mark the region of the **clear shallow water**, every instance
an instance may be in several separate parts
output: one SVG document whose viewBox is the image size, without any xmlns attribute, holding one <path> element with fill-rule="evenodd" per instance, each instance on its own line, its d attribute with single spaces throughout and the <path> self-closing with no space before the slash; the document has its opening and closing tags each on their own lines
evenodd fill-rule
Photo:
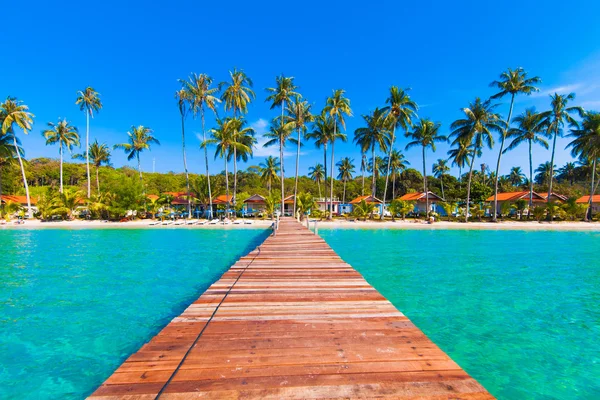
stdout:
<svg viewBox="0 0 600 400">
<path fill-rule="evenodd" d="M 401 230 L 320 229 L 319 233 L 336 251 L 458 363 L 499 399 L 600 399 L 600 233 L 580 232 L 525 231 Z"/>
<path fill-rule="evenodd" d="M 159 229 L 81 229 L 0 230 L 0 399 L 80 399 L 91 393 L 126 358 L 148 340 L 176 315 L 180 313 L 229 267 L 238 258 L 262 242 L 269 232 L 252 229 L 236 230 Z"/>
</svg>

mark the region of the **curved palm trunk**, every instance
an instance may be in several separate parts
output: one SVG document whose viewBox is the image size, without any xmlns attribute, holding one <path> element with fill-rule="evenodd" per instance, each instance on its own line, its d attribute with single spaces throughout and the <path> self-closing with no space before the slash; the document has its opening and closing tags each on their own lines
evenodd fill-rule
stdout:
<svg viewBox="0 0 600 400">
<path fill-rule="evenodd" d="M 229 200 L 229 188 L 228 171 L 227 158 L 225 154 L 224 153 L 225 170 L 226 190 L 226 200 L 227 198 L 226 204 L 227 210 L 226 208 L 225 214 L 226 216 L 229 212 L 230 205 Z"/>
<path fill-rule="evenodd" d="M 184 120 L 185 118 L 183 112 L 181 115 L 182 140 L 182 144 L 183 160 L 186 182 L 187 191 L 186 195 L 188 202 L 188 218 L 191 218 L 191 201 L 190 188 L 189 175 L 188 171 L 186 154 L 185 143 L 185 139 Z"/>
<path fill-rule="evenodd" d="M 62 195 L 63 191 L 63 148 L 62 141 L 59 145 L 60 161 L 60 192 Z"/>
<path fill-rule="evenodd" d="M 333 216 L 333 187 L 334 177 L 333 179 L 334 173 L 333 169 L 334 167 L 334 147 L 335 139 L 337 135 L 337 121 L 335 121 L 334 124 L 334 132 L 333 137 L 331 141 L 331 154 L 330 177 L 330 208 L 329 213 L 328 220 L 332 220 Z"/>
<path fill-rule="evenodd" d="M 17 155 L 21 170 L 22 174 L 22 178 L 24 183 L 24 187 L 26 192 L 26 197 L 28 209 L 28 217 L 31 218 L 33 217 L 32 213 L 30 196 L 29 189 L 24 168 L 24 166 L 20 153 L 16 138 L 16 135 L 13 135 L 13 141 L 14 145 Z"/>
<path fill-rule="evenodd" d="M 233 166 L 234 172 L 234 186 L 233 190 L 232 203 L 234 210 L 234 219 L 237 215 L 236 206 L 236 202 L 237 182 L 237 152 L 235 146 L 234 148 Z"/>
<path fill-rule="evenodd" d="M 375 145 L 373 142 L 372 149 L 372 195 L 375 199 L 376 195 L 376 169 L 377 167 L 375 161 Z"/>
<path fill-rule="evenodd" d="M 547 203 L 550 203 L 551 199 L 552 188 L 553 180 L 553 169 L 554 165 L 553 165 L 555 154 L 555 150 L 556 142 L 558 134 L 558 124 L 557 126 L 554 133 L 553 144 L 550 164 L 549 181 L 548 192 Z M 549 212 L 547 217 L 551 223 L 553 220 L 553 216 L 551 212 Z"/>
<path fill-rule="evenodd" d="M 388 154 L 388 163 L 386 173 L 386 177 L 384 189 L 384 194 L 383 198 L 384 208 L 385 206 L 386 198 L 387 194 L 388 180 L 390 172 L 391 162 L 391 154 L 392 154 L 395 137 L 395 128 L 396 130 L 395 124 L 393 127 L 390 146 L 390 150 Z M 384 220 L 384 214 L 382 211 L 380 219 Z"/>
<path fill-rule="evenodd" d="M 494 197 L 493 218 L 493 222 L 497 222 L 498 206 L 497 197 L 498 193 L 499 171 L 500 167 L 501 159 L 503 153 L 505 141 L 513 110 L 515 94 L 512 94 L 508 117 L 507 116 L 506 127 L 503 133 L 498 156 L 496 169 L 495 180 Z"/>
<path fill-rule="evenodd" d="M 87 184 L 87 198 L 89 199 L 91 196 L 90 170 L 89 163 L 89 123 L 90 111 L 89 109 L 87 113 L 86 111 L 86 162 Z M 62 194 L 62 190 L 61 188 L 61 192 Z"/>
<path fill-rule="evenodd" d="M 469 215 L 470 209 L 470 195 L 472 176 L 473 168 L 475 160 L 475 155 L 473 155 L 469 171 L 468 183 L 467 192 L 466 207 L 465 222 L 468 222 Z"/>
<path fill-rule="evenodd" d="M 366 168 L 362 168 L 362 185 L 361 196 L 364 196 L 365 177 L 365 172 Z"/>
<path fill-rule="evenodd" d="M 201 107 L 201 119 L 203 135 L 204 147 L 204 151 L 206 171 L 207 183 L 208 187 L 209 207 L 209 213 L 210 219 L 213 219 L 213 209 L 212 198 L 210 178 L 209 169 L 208 152 L 206 144 L 205 120 L 204 117 L 204 109 L 205 108 Z"/>
<path fill-rule="evenodd" d="M 294 217 L 296 213 L 297 199 L 297 192 L 299 173 L 299 158 L 300 154 L 301 136 L 301 131 L 298 127 L 297 132 L 298 130 L 298 141 L 297 146 L 296 165 L 295 176 L 294 197 L 294 201 L 293 205 L 294 209 Z"/>
<path fill-rule="evenodd" d="M 346 188 L 346 182 L 347 182 L 344 178 L 343 185 L 343 202 L 341 203 L 345 204 L 345 200 Z"/>
<path fill-rule="evenodd" d="M 588 204 L 588 210 L 586 210 L 586 216 L 585 220 L 591 222 L 592 220 L 592 212 L 593 198 L 595 191 L 595 182 L 596 164 L 597 160 L 594 157 L 593 164 L 591 183 L 591 189 L 590 196 Z"/>
<path fill-rule="evenodd" d="M 317 180 L 318 189 L 319 193 L 319 198 L 323 197 L 321 195 L 321 193 L 320 180 Z"/>
<path fill-rule="evenodd" d="M 530 186 L 529 191 L 529 203 L 528 214 L 527 219 L 529 220 L 530 219 L 533 207 L 533 173 L 532 152 L 532 140 L 530 139 L 528 140 L 529 154 L 529 182 Z"/>
<path fill-rule="evenodd" d="M 285 207 L 284 200 L 285 196 L 284 183 L 284 165 L 283 154 L 284 140 L 283 133 L 284 119 L 285 99 L 282 103 L 281 116 L 281 128 L 282 132 L 280 138 L 280 160 L 281 166 L 280 170 L 281 182 L 281 203 L 280 207 L 281 211 L 281 216 L 284 216 L 284 211 Z"/>
<path fill-rule="evenodd" d="M 327 176 L 328 178 L 327 169 L 327 143 L 325 143 L 323 144 L 324 152 L 324 184 L 326 188 L 327 182 Z"/>
<path fill-rule="evenodd" d="M 444 174 L 441 174 L 440 177 L 440 181 L 442 194 L 442 198 L 445 200 L 444 186 L 443 181 Z"/>
<path fill-rule="evenodd" d="M 396 186 L 395 188 L 396 180 L 396 173 L 394 170 L 392 173 L 392 202 L 396 197 Z"/>
<path fill-rule="evenodd" d="M 424 145 L 422 149 L 423 163 L 423 167 L 424 187 L 424 191 L 426 199 L 426 220 L 429 216 L 429 211 L 430 213 L 429 206 L 429 200 L 427 184 L 426 165 L 426 148 Z"/>
<path fill-rule="evenodd" d="M 139 152 L 137 152 L 136 155 L 138 167 L 140 182 L 141 184 L 142 182 L 142 190 L 144 190 L 143 187 L 143 178 L 142 174 L 141 165 L 139 154 Z"/>
</svg>

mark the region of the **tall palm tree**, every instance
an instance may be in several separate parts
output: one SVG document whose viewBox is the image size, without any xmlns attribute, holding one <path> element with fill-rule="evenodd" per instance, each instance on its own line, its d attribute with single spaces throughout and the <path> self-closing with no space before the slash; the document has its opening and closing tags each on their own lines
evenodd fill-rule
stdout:
<svg viewBox="0 0 600 400">
<path fill-rule="evenodd" d="M 526 179 L 525 174 L 522 172 L 521 167 L 517 166 L 513 167 L 512 167 L 508 176 L 508 180 L 513 186 L 517 186 L 521 185 L 524 179 Z"/>
<path fill-rule="evenodd" d="M 345 157 L 335 165 L 339 168 L 338 169 L 339 175 L 338 173 L 337 179 L 342 180 L 343 184 L 343 199 L 342 201 L 345 205 L 345 201 L 346 187 L 347 182 L 353 178 L 353 174 L 355 170 L 355 166 L 353 164 L 354 160 L 348 157 Z"/>
<path fill-rule="evenodd" d="M 371 150 L 371 164 L 375 166 L 375 154 L 377 146 L 384 153 L 387 151 L 391 143 L 389 120 L 387 118 L 386 110 L 377 108 L 371 114 L 362 116 L 366 126 L 354 130 L 354 143 L 358 145 L 364 153 Z M 372 181 L 372 196 L 376 197 L 376 181 L 375 168 L 373 168 Z"/>
<path fill-rule="evenodd" d="M 131 131 L 127 132 L 128 138 L 128 142 L 114 145 L 114 149 L 121 148 L 127 155 L 128 162 L 136 157 L 139 174 L 140 182 L 143 182 L 142 169 L 141 170 L 140 154 L 145 150 L 150 150 L 152 144 L 160 145 L 160 142 L 152 135 L 153 131 L 148 127 L 142 125 L 136 126 L 132 126 Z"/>
<path fill-rule="evenodd" d="M 470 165 L 470 158 L 473 153 L 471 144 L 464 141 L 458 141 L 455 148 L 450 149 L 447 153 L 449 157 L 448 159 L 452 161 L 452 165 L 458 167 L 459 171 L 458 182 L 459 180 L 459 188 L 461 187 L 462 179 L 462 171 L 466 166 Z"/>
<path fill-rule="evenodd" d="M 237 189 L 237 161 L 248 161 L 248 158 L 253 156 L 253 148 L 257 141 L 254 136 L 255 132 L 253 128 L 247 127 L 245 119 L 238 117 L 233 117 L 228 124 L 231 131 L 231 137 L 236 144 L 236 145 L 230 147 L 231 153 L 228 157 L 229 159 L 233 158 L 234 187 L 233 190 L 232 202 L 235 208 L 236 203 Z"/>
<path fill-rule="evenodd" d="M 377 155 L 375 158 L 368 162 L 367 171 L 371 173 L 375 178 L 375 180 L 378 180 L 381 176 L 385 174 L 387 165 L 383 157 Z"/>
<path fill-rule="evenodd" d="M 280 169 L 280 180 L 283 181 L 285 178 L 285 174 L 283 154 L 283 150 L 287 142 L 294 144 L 296 144 L 296 140 L 291 136 L 293 132 L 293 125 L 284 119 L 274 118 L 271 122 L 268 132 L 264 133 L 263 137 L 267 139 L 267 142 L 262 146 L 269 147 L 278 144 L 279 146 L 281 168 Z M 282 182 L 281 186 L 282 193 L 281 200 L 281 215 L 284 216 L 284 204 L 283 200 L 285 197 L 284 186 Z"/>
<path fill-rule="evenodd" d="M 507 71 L 502 72 L 498 81 L 493 81 L 490 86 L 498 89 L 500 91 L 491 97 L 493 99 L 500 99 L 507 95 L 511 96 L 510 106 L 505 128 L 501 133 L 501 139 L 496 168 L 495 177 L 493 216 L 493 221 L 497 222 L 497 207 L 498 181 L 501 158 L 504 151 L 504 145 L 511 120 L 515 97 L 519 94 L 529 95 L 540 90 L 533 85 L 540 83 L 541 79 L 538 77 L 527 78 L 527 73 L 523 68 L 519 67 L 513 70 L 509 68 Z"/>
<path fill-rule="evenodd" d="M 514 149 L 524 142 L 528 142 L 529 162 L 529 210 L 532 210 L 533 204 L 533 172 L 532 151 L 533 143 L 538 144 L 547 149 L 549 147 L 548 143 L 545 139 L 547 133 L 542 124 L 542 116 L 536 112 L 534 108 L 530 108 L 512 120 L 517 125 L 510 129 L 507 136 L 513 140 L 504 151 L 509 151 Z"/>
<path fill-rule="evenodd" d="M 79 146 L 80 140 L 77 128 L 69 124 L 68 120 L 64 119 L 55 124 L 51 122 L 47 124 L 49 128 L 43 131 L 42 134 L 46 140 L 46 145 L 57 144 L 59 145 L 60 162 L 60 187 L 59 192 L 63 194 L 63 150 L 65 147 L 71 152 L 74 146 Z"/>
<path fill-rule="evenodd" d="M 576 163 L 572 162 L 566 162 L 565 165 L 558 170 L 559 174 L 559 179 L 569 180 L 570 187 L 571 185 L 572 187 L 577 176 L 577 167 Z"/>
<path fill-rule="evenodd" d="M 500 132 L 504 129 L 505 125 L 499 114 L 495 112 L 496 105 L 493 105 L 490 100 L 484 101 L 478 98 L 467 107 L 462 109 L 465 118 L 454 121 L 451 125 L 451 137 L 455 138 L 452 144 L 459 145 L 460 143 L 472 145 L 472 155 L 469 170 L 466 205 L 465 222 L 468 222 L 470 205 L 470 193 L 474 162 L 476 158 L 480 157 L 484 146 L 486 146 L 491 149 L 494 143 L 492 132 Z"/>
<path fill-rule="evenodd" d="M 110 150 L 107 144 L 100 144 L 96 139 L 90 146 L 89 151 L 89 155 L 95 168 L 96 180 L 98 194 L 100 193 L 99 172 L 100 166 L 105 165 L 110 165 L 110 159 L 111 155 Z M 73 156 L 73 158 L 81 159 L 85 159 L 85 154 L 78 154 Z"/>
<path fill-rule="evenodd" d="M 333 120 L 333 135 L 330 140 L 331 146 L 331 163 L 330 200 L 330 205 L 328 219 L 331 220 L 333 216 L 333 178 L 334 156 L 334 146 L 335 142 L 338 137 L 344 141 L 346 141 L 346 134 L 338 135 L 338 123 L 344 129 L 346 128 L 344 116 L 352 116 L 352 111 L 350 105 L 350 100 L 345 95 L 345 91 L 342 89 L 333 90 L 332 96 L 327 98 L 323 113 L 329 115 Z"/>
<path fill-rule="evenodd" d="M 360 168 L 362 175 L 362 183 L 361 196 L 364 196 L 365 178 L 365 173 L 368 169 L 368 165 L 366 153 L 365 151 L 361 151 L 361 163 Z"/>
<path fill-rule="evenodd" d="M 447 137 L 440 134 L 439 130 L 442 124 L 423 118 L 421 118 L 414 128 L 414 130 L 406 135 L 413 140 L 406 145 L 406 149 L 418 146 L 422 147 L 423 167 L 424 191 L 426 198 L 426 217 L 429 217 L 429 200 L 426 167 L 426 151 L 429 147 L 434 153 L 436 150 L 436 142 L 447 142 Z"/>
<path fill-rule="evenodd" d="M 313 131 L 306 134 L 306 138 L 314 140 L 315 145 L 319 150 L 322 146 L 324 153 L 324 182 L 327 183 L 327 146 L 330 140 L 333 136 L 334 128 L 334 121 L 327 113 L 322 113 L 314 117 L 312 127 Z"/>
<path fill-rule="evenodd" d="M 319 197 L 320 199 L 322 196 L 321 191 L 321 187 L 320 185 L 324 178 L 326 174 L 326 170 L 324 168 L 322 164 L 318 163 L 313 167 L 309 167 L 309 178 L 315 181 L 318 185 Z"/>
<path fill-rule="evenodd" d="M 78 96 L 75 104 L 79 106 L 81 111 L 85 112 L 86 116 L 86 162 L 87 184 L 87 198 L 91 198 L 91 183 L 89 161 L 89 119 L 94 117 L 94 112 L 98 113 L 103 106 L 102 102 L 101 102 L 99 93 L 95 91 L 92 87 L 86 87 L 84 90 L 76 92 Z"/>
<path fill-rule="evenodd" d="M 535 181 L 539 184 L 546 183 L 554 179 L 554 170 L 557 165 L 551 166 L 549 161 L 541 164 L 536 168 L 535 173 L 536 171 Z"/>
<path fill-rule="evenodd" d="M 19 163 L 25 188 L 28 207 L 28 214 L 29 218 L 33 217 L 28 183 L 27 182 L 23 161 L 21 155 L 21 150 L 15 130 L 15 126 L 21 129 L 25 135 L 32 129 L 34 115 L 30 112 L 28 106 L 24 104 L 20 101 L 12 97 L 8 97 L 4 102 L 0 104 L 0 119 L 2 122 L 1 135 L 9 135 L 12 139 L 15 150 Z"/>
<path fill-rule="evenodd" d="M 247 76 L 243 70 L 238 70 L 234 67 L 234 71 L 230 71 L 231 82 L 223 82 L 219 84 L 219 90 L 223 90 L 222 93 L 221 98 L 225 103 L 225 110 L 233 110 L 233 118 L 236 119 L 239 113 L 243 114 L 247 113 L 248 104 L 256 97 L 252 89 L 253 83 L 251 79 Z M 234 208 L 236 204 L 237 173 L 235 160 L 239 159 L 237 155 L 238 146 L 232 146 L 234 165 L 234 183 L 233 204 Z"/>
<path fill-rule="evenodd" d="M 189 94 L 183 87 L 177 91 L 176 90 L 175 96 L 180 114 L 181 118 L 182 146 L 183 162 L 186 181 L 186 186 L 187 190 L 186 192 L 188 217 L 191 217 L 191 201 L 192 197 L 190 194 L 190 183 L 188 170 L 187 163 L 185 143 L 185 119 L 187 115 L 188 111 L 188 104 L 190 101 Z"/>
<path fill-rule="evenodd" d="M 276 77 L 276 87 L 266 89 L 269 94 L 265 100 L 267 102 L 271 101 L 271 110 L 277 107 L 281 107 L 280 127 L 284 127 L 286 125 L 286 121 L 284 121 L 284 112 L 286 108 L 286 102 L 289 103 L 292 98 L 299 95 L 294 91 L 298 88 L 293 83 L 294 77 L 286 77 L 283 75 Z M 284 140 L 280 140 L 280 159 L 282 163 L 280 184 L 281 182 L 281 215 L 284 215 L 284 203 L 283 199 L 285 198 L 284 189 L 284 179 L 283 156 L 283 152 Z M 294 216 L 295 214 L 295 207 L 294 209 Z"/>
<path fill-rule="evenodd" d="M 310 111 L 311 105 L 306 100 L 302 100 L 301 95 L 297 95 L 288 102 L 287 111 L 290 122 L 297 132 L 297 143 L 296 166 L 295 174 L 294 197 L 294 210 L 296 210 L 297 198 L 297 192 L 299 172 L 299 164 L 301 141 L 301 135 L 306 135 L 307 123 L 312 122 L 313 118 L 314 118 Z"/>
<path fill-rule="evenodd" d="M 567 146 L 572 148 L 571 152 L 572 156 L 576 157 L 585 158 L 592 161 L 592 167 L 590 193 L 588 208 L 586 215 L 586 221 L 592 221 L 592 211 L 593 197 L 596 191 L 597 187 L 595 183 L 596 168 L 598 160 L 600 157 L 600 113 L 594 112 L 585 112 L 579 128 L 572 129 L 569 136 L 574 138 Z"/>
<path fill-rule="evenodd" d="M 418 109 L 418 106 L 414 101 L 413 102 L 407 92 L 411 89 L 400 89 L 395 86 L 391 86 L 389 96 L 386 100 L 388 114 L 387 117 L 392 128 L 389 153 L 387 159 L 386 181 L 385 183 L 383 200 L 385 204 L 387 194 L 387 190 L 392 158 L 391 154 L 394 149 L 395 135 L 396 128 L 402 128 L 406 132 L 412 127 L 414 118 Z M 384 213 L 381 213 L 380 219 L 384 219 Z"/>
<path fill-rule="evenodd" d="M 265 162 L 259 165 L 259 170 L 260 176 L 262 181 L 266 183 L 269 191 L 269 195 L 271 195 L 272 189 L 272 183 L 278 179 L 278 175 L 280 168 L 280 163 L 276 157 L 268 156 L 265 160 Z"/>
<path fill-rule="evenodd" d="M 444 175 L 450 170 L 450 168 L 447 164 L 447 160 L 443 159 L 438 159 L 436 163 L 432 166 L 432 171 L 435 177 L 437 177 L 440 181 L 441 186 L 442 198 L 446 199 L 445 198 L 443 179 Z"/>
<path fill-rule="evenodd" d="M 576 113 L 582 118 L 584 114 L 583 108 L 576 106 L 568 107 L 568 104 L 575 99 L 575 94 L 571 93 L 567 95 L 560 95 L 556 93 L 550 96 L 551 100 L 551 110 L 541 113 L 542 125 L 547 128 L 547 132 L 553 134 L 553 140 L 551 158 L 549 165 L 550 167 L 550 175 L 547 200 L 548 204 L 551 200 L 552 186 L 552 179 L 554 176 L 554 163 L 556 140 L 558 136 L 562 136 L 563 128 L 565 124 L 574 129 L 578 129 L 578 122 L 570 115 Z M 552 213 L 548 213 L 548 218 L 551 222 L 553 218 Z"/>
<path fill-rule="evenodd" d="M 216 97 L 219 88 L 210 88 L 214 80 L 206 74 L 197 74 L 193 73 L 186 81 L 180 81 L 184 89 L 187 93 L 187 99 L 190 103 L 190 107 L 195 119 L 199 113 L 201 117 L 203 144 L 206 142 L 205 115 L 205 106 L 217 116 L 217 104 L 222 101 Z M 209 210 L 209 218 L 213 219 L 212 195 L 209 168 L 208 150 L 207 146 L 202 145 L 204 151 L 205 167 L 207 183 Z M 233 94 L 227 95 L 233 97 Z"/>
<path fill-rule="evenodd" d="M 1 126 L 2 124 L 2 120 L 0 120 L 0 174 L 2 171 L 2 167 L 12 164 L 17 156 L 17 151 L 13 143 L 13 138 L 8 134 L 2 134 Z M 0 177 L 0 208 L 2 203 L 2 185 L 1 174 Z M 20 154 L 24 153 L 20 145 L 20 141 L 17 137 L 17 145 L 19 149 Z M 2 118 L 1 110 L 0 112 L 0 118 Z"/>
<path fill-rule="evenodd" d="M 390 174 L 392 178 L 392 201 L 396 196 L 396 192 L 395 188 L 397 176 L 405 170 L 410 163 L 400 151 L 395 149 L 391 151 L 389 156 L 384 158 L 384 164 L 389 165 L 390 167 Z M 384 197 L 384 203 L 386 200 Z"/>
</svg>

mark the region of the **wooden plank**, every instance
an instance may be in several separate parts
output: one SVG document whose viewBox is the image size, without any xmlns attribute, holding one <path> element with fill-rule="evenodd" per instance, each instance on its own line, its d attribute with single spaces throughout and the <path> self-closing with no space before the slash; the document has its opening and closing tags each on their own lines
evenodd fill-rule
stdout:
<svg viewBox="0 0 600 400">
<path fill-rule="evenodd" d="M 118 368 L 89 398 L 94 400 L 133 399 L 263 399 L 399 398 L 406 399 L 455 399 L 476 400 L 494 398 L 430 340 L 321 239 L 292 219 L 282 219 L 277 234 L 240 259 L 180 315 Z"/>
</svg>

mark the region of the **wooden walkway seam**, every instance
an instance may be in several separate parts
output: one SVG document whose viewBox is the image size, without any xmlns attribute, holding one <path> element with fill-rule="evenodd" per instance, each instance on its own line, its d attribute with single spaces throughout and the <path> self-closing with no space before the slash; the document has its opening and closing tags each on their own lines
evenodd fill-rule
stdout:
<svg viewBox="0 0 600 400">
<path fill-rule="evenodd" d="M 488 392 L 453 361 L 321 239 L 293 219 L 282 219 L 276 236 L 270 236 L 256 249 L 241 258 L 180 315 L 176 317 L 159 333 L 124 362 L 89 398 L 93 400 L 208 399 L 381 399 L 494 399 Z"/>
</svg>

